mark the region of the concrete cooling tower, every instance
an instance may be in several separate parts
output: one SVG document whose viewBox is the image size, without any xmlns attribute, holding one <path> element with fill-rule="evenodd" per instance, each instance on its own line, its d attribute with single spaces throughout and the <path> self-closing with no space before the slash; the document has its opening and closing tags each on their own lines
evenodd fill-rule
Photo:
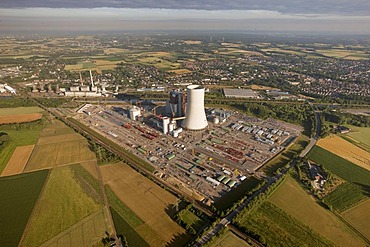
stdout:
<svg viewBox="0 0 370 247">
<path fill-rule="evenodd" d="M 208 125 L 204 108 L 204 96 L 205 90 L 203 86 L 197 85 L 189 85 L 187 88 L 187 106 L 185 115 L 185 119 L 182 123 L 182 127 L 189 130 L 200 130 L 205 129 Z"/>
</svg>

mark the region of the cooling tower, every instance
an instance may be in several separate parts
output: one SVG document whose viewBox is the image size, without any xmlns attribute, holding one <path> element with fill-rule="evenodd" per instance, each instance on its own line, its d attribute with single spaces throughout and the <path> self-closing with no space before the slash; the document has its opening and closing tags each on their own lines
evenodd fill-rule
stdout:
<svg viewBox="0 0 370 247">
<path fill-rule="evenodd" d="M 195 85 L 189 85 L 187 88 L 187 106 L 186 110 L 185 119 L 182 123 L 182 127 L 189 130 L 201 130 L 207 127 L 208 123 L 206 117 L 204 107 L 204 94 L 205 90 L 203 86 Z"/>
</svg>

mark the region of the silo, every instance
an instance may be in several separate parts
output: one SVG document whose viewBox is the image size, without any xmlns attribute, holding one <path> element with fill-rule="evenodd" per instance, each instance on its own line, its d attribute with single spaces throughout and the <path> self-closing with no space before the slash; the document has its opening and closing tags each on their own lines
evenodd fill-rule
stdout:
<svg viewBox="0 0 370 247">
<path fill-rule="evenodd" d="M 169 130 L 168 131 L 170 120 L 171 119 L 167 117 L 163 117 L 163 123 L 162 121 L 163 125 L 163 133 L 166 134 L 167 134 Z"/>
<path fill-rule="evenodd" d="M 187 106 L 186 110 L 185 119 L 182 123 L 182 127 L 189 130 L 200 130 L 205 129 L 208 125 L 204 108 L 204 96 L 205 90 L 203 86 L 197 85 L 189 85 L 187 88 Z"/>
</svg>

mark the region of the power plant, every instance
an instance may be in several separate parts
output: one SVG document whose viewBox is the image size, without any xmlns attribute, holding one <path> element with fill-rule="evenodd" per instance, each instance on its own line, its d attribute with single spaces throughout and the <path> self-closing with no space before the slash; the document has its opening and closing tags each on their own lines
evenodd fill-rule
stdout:
<svg viewBox="0 0 370 247">
<path fill-rule="evenodd" d="M 187 88 L 187 101 L 186 108 L 185 119 L 182 123 L 182 127 L 188 130 L 200 130 L 205 129 L 208 125 L 204 107 L 204 99 L 205 87 L 198 85 L 188 85 Z"/>
</svg>

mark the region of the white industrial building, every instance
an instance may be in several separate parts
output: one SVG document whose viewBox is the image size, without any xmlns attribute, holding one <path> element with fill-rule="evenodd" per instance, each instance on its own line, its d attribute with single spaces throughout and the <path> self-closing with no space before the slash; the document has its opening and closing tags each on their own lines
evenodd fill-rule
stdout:
<svg viewBox="0 0 370 247">
<path fill-rule="evenodd" d="M 133 120 L 137 120 L 137 117 L 140 116 L 141 113 L 140 109 L 136 107 L 133 107 L 129 109 L 129 118 Z"/>
<path fill-rule="evenodd" d="M 185 115 L 185 119 L 182 123 L 182 127 L 188 130 L 200 130 L 205 129 L 208 125 L 204 107 L 204 99 L 205 87 L 198 85 L 189 85 L 187 88 L 187 106 Z"/>
</svg>

